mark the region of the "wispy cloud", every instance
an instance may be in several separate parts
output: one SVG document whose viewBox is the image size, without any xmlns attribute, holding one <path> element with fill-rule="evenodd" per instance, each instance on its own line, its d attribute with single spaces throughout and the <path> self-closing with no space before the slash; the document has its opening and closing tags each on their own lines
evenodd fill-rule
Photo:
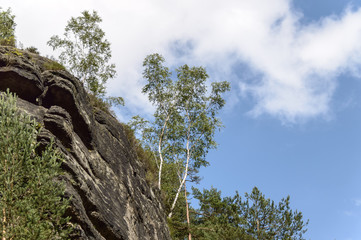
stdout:
<svg viewBox="0 0 361 240">
<path fill-rule="evenodd" d="M 357 207 L 361 207 L 361 199 L 354 199 L 352 200 L 355 206 Z"/>
<path fill-rule="evenodd" d="M 342 213 L 347 216 L 349 217 L 353 217 L 361 215 L 359 214 L 360 210 L 359 212 L 359 207 L 361 207 L 361 199 L 355 198 L 353 199 L 351 199 L 351 201 L 352 205 L 351 205 L 353 210 L 344 210 Z"/>
<path fill-rule="evenodd" d="M 280 119 L 284 122 L 292 123 L 330 114 L 330 102 L 339 82 L 336 78 L 342 73 L 360 75 L 361 49 L 361 10 L 348 8 L 339 16 L 332 15 L 306 25 L 301 24 L 302 13 L 293 9 L 291 0 L 229 0 L 225 1 L 213 0 L 185 0 L 179 1 L 157 0 L 120 1 L 110 0 L 105 2 L 80 0 L 75 2 L 67 0 L 54 4 L 41 0 L 31 3 L 31 12 L 25 4 L 7 0 L 3 0 L 5 6 L 12 6 L 18 18 L 18 32 L 23 43 L 36 41 L 44 43 L 49 39 L 35 39 L 31 26 L 37 21 L 41 21 L 41 37 L 49 37 L 54 34 L 61 34 L 68 19 L 72 16 L 77 16 L 84 8 L 97 10 L 103 18 L 103 26 L 108 38 L 112 43 L 114 61 L 117 65 L 118 77 L 109 83 L 109 93 L 123 96 L 133 112 L 151 112 L 152 108 L 140 91 L 141 87 L 144 83 L 141 77 L 142 61 L 147 54 L 158 52 L 164 55 L 171 66 L 187 63 L 206 66 L 215 80 L 231 80 L 241 94 L 233 94 L 232 102 L 236 103 L 234 96 L 250 96 L 254 102 L 253 108 L 249 109 L 252 116 L 257 117 L 267 114 Z M 240 66 L 246 66 L 252 77 L 244 75 Z M 39 46 L 40 50 L 51 52 L 48 48 Z M 44 14 L 48 20 L 43 22 Z"/>
<path fill-rule="evenodd" d="M 343 214 L 349 217 L 355 216 L 355 213 L 352 211 L 343 211 Z"/>
</svg>

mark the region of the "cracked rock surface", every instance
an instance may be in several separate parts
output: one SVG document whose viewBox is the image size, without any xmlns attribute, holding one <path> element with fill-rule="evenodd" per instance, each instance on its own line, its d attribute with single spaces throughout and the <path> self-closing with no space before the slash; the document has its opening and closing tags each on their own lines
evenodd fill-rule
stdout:
<svg viewBox="0 0 361 240">
<path fill-rule="evenodd" d="M 66 186 L 66 196 L 71 196 L 71 207 L 67 213 L 77 227 L 73 239 L 115 239 L 119 240 L 138 239 L 170 239 L 166 218 L 160 199 L 159 193 L 151 188 L 145 180 L 145 170 L 141 160 L 136 158 L 136 154 L 132 151 L 122 125 L 115 118 L 100 110 L 94 111 L 90 104 L 87 94 L 81 82 L 66 71 L 47 70 L 45 64 L 50 60 L 28 52 L 6 47 L 0 47 L 0 92 L 9 89 L 19 97 L 17 104 L 21 111 L 31 116 L 44 126 L 39 135 L 38 140 L 43 144 L 49 143 L 50 139 L 54 139 L 56 147 L 64 154 L 65 160 L 63 167 L 66 173 L 62 178 Z"/>
</svg>

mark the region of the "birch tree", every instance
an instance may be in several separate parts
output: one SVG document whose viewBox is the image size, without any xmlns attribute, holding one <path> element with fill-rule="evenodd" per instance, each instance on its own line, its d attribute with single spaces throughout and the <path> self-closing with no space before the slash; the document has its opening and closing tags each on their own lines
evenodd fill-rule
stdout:
<svg viewBox="0 0 361 240">
<path fill-rule="evenodd" d="M 158 54 L 154 54 L 146 57 L 143 63 L 144 68 L 143 77 L 148 80 L 148 83 L 143 87 L 142 92 L 147 93 L 150 101 L 156 108 L 155 115 L 154 113 L 155 120 L 151 127 L 143 127 L 144 139 L 146 139 L 152 150 L 158 153 L 159 161 L 157 161 L 158 170 L 158 186 L 161 190 L 161 179 L 164 160 L 164 148 L 167 148 L 171 145 L 165 140 L 172 138 L 170 130 L 170 126 L 171 122 L 169 120 L 173 114 L 173 119 L 176 113 L 174 93 L 174 85 L 171 79 L 171 73 L 167 67 L 163 66 L 164 58 Z"/>
<path fill-rule="evenodd" d="M 106 84 L 107 80 L 115 77 L 116 73 L 115 64 L 108 64 L 108 63 L 112 56 L 109 41 L 105 37 L 105 32 L 101 29 L 99 25 L 102 21 L 101 17 L 94 10 L 91 14 L 89 11 L 83 11 L 81 16 L 76 18 L 72 17 L 65 28 L 64 39 L 56 35 L 51 37 L 51 39 L 46 43 L 54 49 L 52 50 L 63 49 L 59 57 L 60 62 L 68 68 L 72 74 L 73 74 L 83 82 L 89 93 L 99 99 L 103 100 L 103 104 L 108 108 L 113 105 L 124 105 L 124 101 L 122 97 L 105 97 L 106 91 Z"/>
<path fill-rule="evenodd" d="M 109 78 L 113 78 L 115 75 L 115 64 L 107 64 L 111 57 L 110 43 L 106 40 L 104 31 L 100 28 L 99 24 L 102 20 L 95 10 L 91 14 L 87 11 L 83 11 L 81 16 L 76 18 L 72 17 L 65 28 L 64 39 L 56 35 L 51 37 L 47 44 L 54 49 L 63 49 L 59 57 L 62 64 L 68 67 L 73 74 L 84 82 L 87 88 L 97 96 L 103 96 L 105 93 L 105 84 Z"/>
<path fill-rule="evenodd" d="M 11 46 L 15 46 L 15 30 L 16 24 L 14 20 L 15 16 L 11 14 L 11 10 L 9 7 L 9 9 L 5 11 L 4 12 L 0 6 L 0 45 Z"/>
<path fill-rule="evenodd" d="M 155 107 L 154 121 L 150 122 L 147 126 L 142 125 L 143 135 L 143 142 L 157 153 L 158 179 L 158 186 L 161 190 L 162 172 L 164 162 L 175 164 L 178 169 L 178 175 L 179 179 L 173 179 L 179 182 L 178 188 L 174 190 L 174 198 L 169 213 L 168 217 L 171 217 L 181 191 L 187 179 L 192 180 L 197 179 L 197 174 L 200 167 L 209 165 L 206 156 L 209 150 L 216 148 L 217 145 L 214 139 L 215 132 L 223 126 L 217 115 L 220 109 L 224 106 L 225 102 L 221 94 L 230 90 L 230 85 L 228 81 L 220 82 L 214 82 L 208 87 L 206 83 L 209 77 L 206 71 L 203 67 L 191 67 L 184 65 L 176 69 L 177 76 L 177 80 L 171 79 L 171 73 L 167 67 L 163 66 L 164 58 L 158 54 L 153 54 L 146 57 L 143 64 L 145 68 L 143 76 L 148 82 L 143 89 L 143 93 L 147 94 L 150 101 Z M 130 124 L 135 128 L 145 122 L 136 116 Z"/>
</svg>

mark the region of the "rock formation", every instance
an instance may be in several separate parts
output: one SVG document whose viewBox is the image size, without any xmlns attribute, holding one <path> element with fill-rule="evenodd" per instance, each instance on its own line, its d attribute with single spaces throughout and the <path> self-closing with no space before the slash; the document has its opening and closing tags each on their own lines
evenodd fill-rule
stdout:
<svg viewBox="0 0 361 240">
<path fill-rule="evenodd" d="M 131 149 L 122 125 L 112 116 L 90 105 L 88 96 L 81 82 L 64 70 L 51 70 L 53 61 L 28 52 L 6 47 L 0 47 L 0 91 L 4 91 L 8 88 L 19 96 L 18 105 L 21 110 L 34 118 L 44 126 L 38 137 L 42 144 L 47 144 L 51 139 L 55 139 L 56 146 L 65 156 L 64 168 L 67 173 L 60 179 L 66 183 L 66 195 L 71 197 L 71 207 L 67 213 L 72 219 L 72 223 L 77 226 L 73 239 L 170 239 L 165 215 L 158 192 L 150 187 L 145 180 L 145 170 L 142 162 Z"/>
</svg>

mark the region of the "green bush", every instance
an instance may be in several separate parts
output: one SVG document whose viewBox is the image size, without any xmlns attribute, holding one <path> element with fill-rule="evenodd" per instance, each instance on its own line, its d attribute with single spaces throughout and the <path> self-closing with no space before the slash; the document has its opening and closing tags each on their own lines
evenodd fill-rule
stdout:
<svg viewBox="0 0 361 240">
<path fill-rule="evenodd" d="M 99 109 L 110 115 L 114 117 L 116 116 L 115 112 L 110 108 L 113 106 L 124 106 L 124 101 L 122 97 L 103 97 L 97 96 L 93 93 L 92 92 L 88 92 L 89 100 L 91 105 L 92 105 L 94 113 L 95 112 L 99 111 L 97 110 Z"/>
<path fill-rule="evenodd" d="M 15 45 L 15 37 L 11 36 L 13 37 L 11 37 L 4 39 L 0 39 L 0 45 L 3 46 L 10 46 L 15 47 L 16 43 Z"/>
<path fill-rule="evenodd" d="M 36 54 L 40 54 L 37 48 L 33 46 L 29 46 L 31 47 L 27 47 L 25 50 L 32 53 Z"/>
<path fill-rule="evenodd" d="M 155 187 L 157 183 L 157 178 L 158 170 L 154 160 L 154 154 L 151 150 L 143 148 L 140 142 L 135 136 L 134 132 L 129 125 L 123 124 L 126 135 L 131 146 L 131 148 L 135 153 L 136 154 L 138 159 L 139 159 L 143 162 L 146 173 L 146 180 L 149 185 Z"/>
<path fill-rule="evenodd" d="M 112 113 L 111 106 L 107 101 L 106 101 L 90 92 L 88 92 L 89 99 L 94 111 L 96 112 L 98 108 L 99 109 L 105 112 L 110 115 L 114 116 L 115 115 L 113 111 Z"/>
<path fill-rule="evenodd" d="M 65 67 L 61 64 L 55 61 L 51 60 L 48 61 L 43 64 L 45 65 L 43 65 L 46 70 L 65 70 Z"/>
<path fill-rule="evenodd" d="M 0 233 L 1 239 L 33 240 L 66 239 L 71 230 L 69 223 L 69 218 L 64 217 L 64 214 L 69 205 L 69 201 L 63 197 L 64 193 L 64 186 L 55 179 L 61 174 L 62 155 L 54 149 L 52 142 L 39 154 L 39 145 L 36 140 L 40 125 L 18 111 L 16 105 L 16 97 L 8 92 L 0 95 L 0 205 Z"/>
</svg>

